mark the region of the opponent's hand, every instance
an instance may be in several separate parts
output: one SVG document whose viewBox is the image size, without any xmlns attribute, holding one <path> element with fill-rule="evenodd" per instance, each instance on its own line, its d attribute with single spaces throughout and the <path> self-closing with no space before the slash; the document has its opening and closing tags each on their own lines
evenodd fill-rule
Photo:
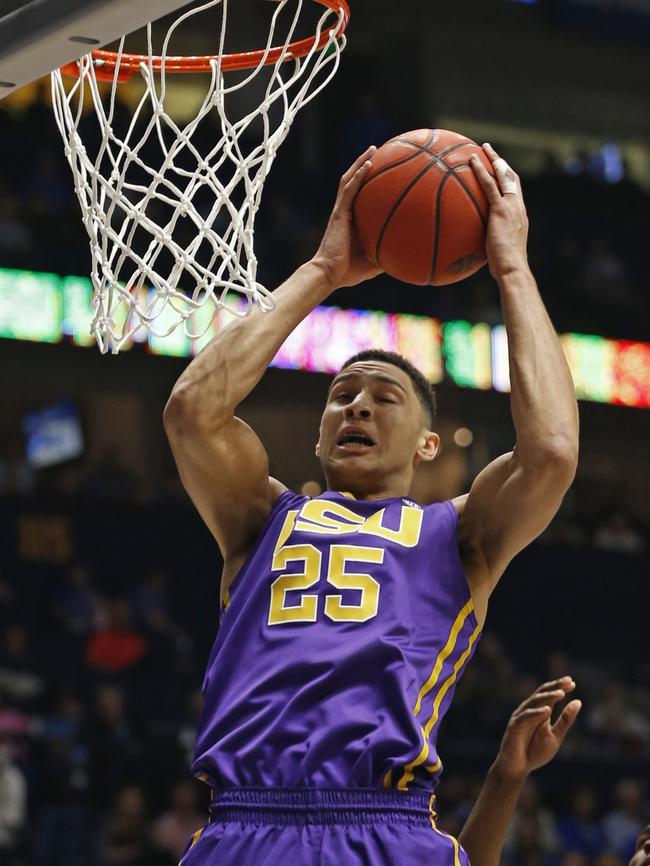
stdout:
<svg viewBox="0 0 650 866">
<path fill-rule="evenodd" d="M 489 215 L 486 242 L 486 248 L 490 273 L 497 280 L 511 272 L 528 267 L 527 252 L 527 241 L 529 225 L 519 177 L 496 152 L 489 144 L 483 144 L 483 150 L 493 164 L 496 175 L 496 181 L 487 170 L 477 155 L 471 156 L 471 166 L 488 200 L 490 210 Z"/>
<path fill-rule="evenodd" d="M 323 269 L 332 291 L 343 286 L 353 286 L 382 273 L 381 269 L 369 261 L 363 254 L 354 228 L 353 211 L 354 200 L 366 177 L 371 166 L 370 160 L 376 151 L 376 147 L 372 146 L 365 151 L 342 176 L 339 186 L 337 198 L 324 235 L 319 248 L 312 261 Z"/>
<path fill-rule="evenodd" d="M 554 724 L 550 724 L 553 707 L 575 689 L 575 682 L 569 676 L 543 684 L 515 710 L 507 726 L 494 767 L 502 777 L 510 779 L 525 779 L 534 770 L 544 765 L 554 758 L 577 717 L 582 705 L 580 700 L 572 700 L 563 709 Z"/>
</svg>

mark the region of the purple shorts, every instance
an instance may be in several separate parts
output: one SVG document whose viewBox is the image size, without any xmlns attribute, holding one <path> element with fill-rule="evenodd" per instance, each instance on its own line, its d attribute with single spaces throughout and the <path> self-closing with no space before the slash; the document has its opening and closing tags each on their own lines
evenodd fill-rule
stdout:
<svg viewBox="0 0 650 866">
<path fill-rule="evenodd" d="M 232 788 L 216 790 L 210 809 L 210 823 L 194 835 L 181 861 L 182 866 L 424 866 L 470 866 L 467 856 L 456 840 L 435 827 L 434 796 L 426 793 L 387 791 L 372 789 L 323 789 Z"/>
</svg>

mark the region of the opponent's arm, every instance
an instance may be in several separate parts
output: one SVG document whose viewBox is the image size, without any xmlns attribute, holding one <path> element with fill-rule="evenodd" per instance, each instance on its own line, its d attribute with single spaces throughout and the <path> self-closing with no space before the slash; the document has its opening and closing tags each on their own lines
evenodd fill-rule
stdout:
<svg viewBox="0 0 650 866">
<path fill-rule="evenodd" d="M 516 445 L 511 453 L 501 456 L 478 475 L 465 502 L 460 504 L 459 534 L 473 594 L 477 593 L 486 607 L 487 598 L 511 559 L 546 527 L 556 512 L 575 474 L 578 451 L 578 413 L 574 387 L 567 362 L 528 265 L 526 249 L 528 222 L 519 179 L 511 169 L 497 172 L 498 184 L 477 158 L 471 163 L 490 204 L 487 238 L 488 261 L 491 273 L 498 283 L 508 339 L 511 387 L 511 411 L 516 433 Z M 487 154 L 495 164 L 499 156 L 486 144 Z M 517 192 L 503 194 L 501 190 L 508 181 Z"/>
<path fill-rule="evenodd" d="M 301 267 L 274 293 L 275 309 L 267 315 L 255 309 L 249 317 L 235 321 L 217 335 L 181 375 L 174 387 L 164 412 L 164 424 L 182 481 L 199 512 L 218 542 L 225 558 L 236 556 L 246 549 L 266 519 L 276 498 L 286 488 L 269 476 L 268 457 L 262 444 L 252 429 L 235 416 L 235 409 L 257 384 L 281 345 L 303 318 L 339 286 L 356 284 L 380 272 L 360 252 L 353 228 L 352 204 L 367 173 L 374 148 L 369 148 L 342 177 L 336 202 L 320 247 L 313 259 Z"/>
<path fill-rule="evenodd" d="M 523 786 L 531 772 L 549 762 L 556 755 L 581 708 L 581 701 L 574 700 L 567 704 L 555 722 L 551 724 L 552 708 L 576 687 L 570 676 L 558 680 L 541 685 L 511 716 L 498 754 L 488 773 L 478 798 L 459 836 L 459 841 L 467 852 L 472 866 L 499 866 L 505 837 Z"/>
</svg>

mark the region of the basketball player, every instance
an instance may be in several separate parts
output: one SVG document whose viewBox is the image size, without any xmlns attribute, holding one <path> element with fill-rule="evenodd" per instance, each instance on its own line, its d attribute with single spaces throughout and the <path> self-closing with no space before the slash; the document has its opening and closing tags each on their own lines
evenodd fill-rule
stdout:
<svg viewBox="0 0 650 866">
<path fill-rule="evenodd" d="M 576 687 L 570 676 L 540 686 L 513 714 L 506 730 L 498 755 L 487 776 L 476 803 L 459 836 L 459 840 L 469 856 L 472 866 L 500 866 L 504 841 L 522 789 L 530 773 L 554 758 L 581 710 L 581 701 L 573 700 L 566 705 L 552 725 L 550 720 L 553 707 Z M 640 832 L 629 866 L 650 866 L 650 822 Z"/>
<path fill-rule="evenodd" d="M 508 724 L 497 756 L 487 775 L 477 800 L 459 836 L 459 841 L 469 856 L 472 866 L 500 866 L 504 841 L 522 789 L 530 774 L 554 758 L 577 717 L 582 705 L 580 700 L 570 700 L 552 724 L 551 718 L 554 707 L 575 689 L 575 682 L 568 676 L 542 685 L 515 710 Z"/>
<path fill-rule="evenodd" d="M 634 854 L 630 861 L 629 866 L 650 866 L 650 822 L 644 828 L 639 836 L 636 845 L 636 849 Z"/>
<path fill-rule="evenodd" d="M 490 271 L 499 284 L 509 343 L 516 448 L 483 469 L 466 496 L 422 508 L 408 497 L 417 465 L 434 460 L 440 440 L 434 429 L 435 400 L 426 379 L 400 356 L 370 351 L 349 360 L 331 383 L 316 448 L 329 489 L 314 499 L 294 493 L 269 475 L 267 453 L 252 429 L 234 415 L 237 407 L 256 385 L 283 342 L 303 318 L 338 287 L 358 284 L 379 272 L 360 252 L 353 225 L 352 204 L 370 166 L 374 147 L 362 155 L 341 179 L 337 200 L 318 252 L 275 292 L 276 309 L 267 315 L 256 312 L 223 330 L 180 376 L 166 407 L 164 421 L 183 483 L 223 552 L 221 624 L 204 679 L 204 708 L 192 770 L 214 788 L 210 824 L 194 836 L 183 866 L 303 866 L 468 863 L 457 841 L 436 829 L 431 805 L 442 764 L 436 750 L 436 733 L 485 622 L 488 600 L 510 560 L 548 525 L 574 476 L 578 449 L 578 413 L 569 369 L 527 263 L 526 246 L 528 224 L 519 179 L 489 145 L 484 146 L 499 181 L 476 158 L 471 164 L 490 202 L 487 249 Z"/>
</svg>

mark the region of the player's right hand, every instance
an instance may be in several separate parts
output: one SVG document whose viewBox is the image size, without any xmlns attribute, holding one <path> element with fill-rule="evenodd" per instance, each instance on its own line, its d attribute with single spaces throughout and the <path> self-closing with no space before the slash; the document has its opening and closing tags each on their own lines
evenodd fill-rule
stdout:
<svg viewBox="0 0 650 866">
<path fill-rule="evenodd" d="M 534 770 L 544 765 L 554 758 L 578 715 L 582 705 L 580 700 L 572 700 L 563 709 L 553 725 L 551 721 L 553 707 L 575 689 L 575 683 L 571 677 L 567 676 L 560 679 L 542 684 L 512 714 L 505 732 L 498 755 L 495 761 L 494 768 L 503 778 L 523 780 Z"/>
<path fill-rule="evenodd" d="M 376 150 L 376 146 L 372 146 L 363 153 L 343 175 L 340 182 L 336 201 L 320 246 L 312 261 L 322 269 L 330 286 L 332 291 L 340 287 L 356 285 L 377 275 L 382 272 L 380 268 L 368 260 L 363 253 L 354 228 L 353 209 L 354 201 L 367 175 L 371 165 L 370 161 Z"/>
<path fill-rule="evenodd" d="M 483 149 L 495 168 L 496 178 L 489 173 L 477 155 L 473 154 L 470 158 L 472 168 L 489 202 L 489 212 L 486 241 L 486 249 L 490 273 L 497 280 L 517 270 L 528 270 L 528 261 L 526 252 L 529 224 L 519 176 L 503 160 L 489 143 L 485 143 Z"/>
</svg>

